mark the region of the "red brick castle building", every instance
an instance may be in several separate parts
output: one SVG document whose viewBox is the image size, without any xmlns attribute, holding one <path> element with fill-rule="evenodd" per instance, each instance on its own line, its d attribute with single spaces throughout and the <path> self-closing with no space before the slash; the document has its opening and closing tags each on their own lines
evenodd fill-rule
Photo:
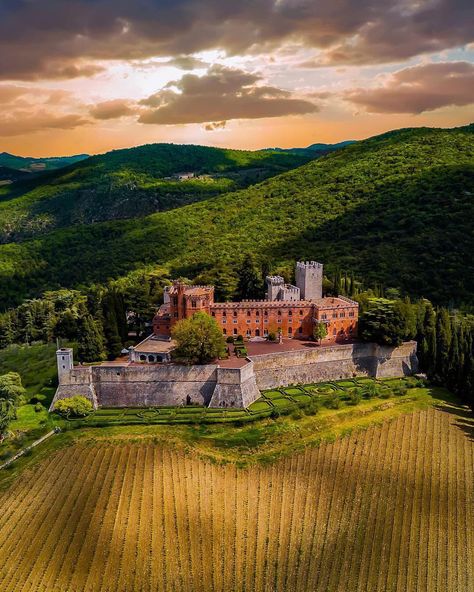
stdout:
<svg viewBox="0 0 474 592">
<path fill-rule="evenodd" d="M 164 302 L 153 319 L 153 334 L 158 337 L 170 337 L 173 325 L 182 319 L 191 317 L 195 312 L 204 312 L 215 318 L 226 336 L 236 336 L 241 335 L 247 338 L 266 337 L 271 333 L 281 333 L 282 337 L 307 339 L 312 337 L 315 322 L 324 322 L 327 326 L 327 337 L 325 341 L 344 342 L 352 339 L 357 334 L 358 312 L 358 303 L 345 297 L 322 297 L 323 265 L 313 261 L 297 262 L 295 271 L 296 285 L 286 284 L 281 276 L 270 276 L 266 277 L 267 291 L 266 300 L 258 300 L 235 302 L 214 303 L 214 287 L 189 285 L 176 281 L 165 290 Z"/>
</svg>

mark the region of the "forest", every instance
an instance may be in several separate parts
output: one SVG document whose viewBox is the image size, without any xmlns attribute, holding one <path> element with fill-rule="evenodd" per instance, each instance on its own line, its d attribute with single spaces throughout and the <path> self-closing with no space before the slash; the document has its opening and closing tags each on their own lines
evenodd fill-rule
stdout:
<svg viewBox="0 0 474 592">
<path fill-rule="evenodd" d="M 220 278 L 227 283 L 235 282 L 235 270 L 249 253 L 261 264 L 268 260 L 275 272 L 288 276 L 295 259 L 323 260 L 330 274 L 337 268 L 350 270 L 370 284 L 381 284 L 417 298 L 426 297 L 439 306 L 473 309 L 474 271 L 467 263 L 474 249 L 474 239 L 471 227 L 473 217 L 474 159 L 473 126 L 449 130 L 424 128 L 401 130 L 360 142 L 244 189 L 207 198 L 199 202 L 138 218 L 83 224 L 47 231 L 48 219 L 38 215 L 37 222 L 43 221 L 45 230 L 34 238 L 0 245 L 0 310 L 21 304 L 25 298 L 39 298 L 44 291 L 65 288 L 77 289 L 159 267 L 171 276 Z M 89 166 L 87 160 L 75 166 Z"/>
</svg>

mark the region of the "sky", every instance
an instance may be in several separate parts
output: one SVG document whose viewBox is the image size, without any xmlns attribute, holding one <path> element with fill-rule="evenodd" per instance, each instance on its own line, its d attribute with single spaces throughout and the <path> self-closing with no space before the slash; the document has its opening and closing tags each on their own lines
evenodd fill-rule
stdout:
<svg viewBox="0 0 474 592">
<path fill-rule="evenodd" d="M 113 149 L 155 142 L 189 143 L 246 149 L 305 146 L 313 143 L 360 139 L 392 129 L 419 126 L 452 127 L 474 122 L 474 3 L 470 0 L 55 0 L 0 0 L 0 150 L 30 157 L 104 152 Z"/>
</svg>

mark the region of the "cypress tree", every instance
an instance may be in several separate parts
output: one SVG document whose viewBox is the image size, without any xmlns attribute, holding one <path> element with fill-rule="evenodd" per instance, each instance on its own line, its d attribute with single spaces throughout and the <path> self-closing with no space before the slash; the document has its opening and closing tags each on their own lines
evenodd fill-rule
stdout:
<svg viewBox="0 0 474 592">
<path fill-rule="evenodd" d="M 449 371 L 449 355 L 452 338 L 451 320 L 447 309 L 443 308 L 438 311 L 437 320 L 437 353 L 436 372 L 437 378 L 444 382 L 447 380 Z"/>
<path fill-rule="evenodd" d="M 104 350 L 103 336 L 97 323 L 90 314 L 85 314 L 82 318 L 80 323 L 78 347 L 78 353 L 80 361 L 85 362 L 92 362 L 102 360 L 104 356 L 103 350 Z"/>
<path fill-rule="evenodd" d="M 261 279 L 253 258 L 249 253 L 244 259 L 242 265 L 238 271 L 238 284 L 236 297 L 240 300 L 249 299 L 258 299 L 261 295 Z"/>
</svg>

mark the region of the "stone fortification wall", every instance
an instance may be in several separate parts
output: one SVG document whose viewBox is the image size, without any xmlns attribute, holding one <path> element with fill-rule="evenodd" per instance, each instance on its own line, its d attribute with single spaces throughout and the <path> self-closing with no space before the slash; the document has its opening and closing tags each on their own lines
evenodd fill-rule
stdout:
<svg viewBox="0 0 474 592">
<path fill-rule="evenodd" d="M 260 397 L 260 392 L 257 386 L 255 374 L 253 368 L 253 364 L 250 360 L 246 365 L 241 368 L 217 368 L 217 380 L 215 388 L 210 404 L 211 407 L 247 407 L 254 401 Z"/>
<path fill-rule="evenodd" d="M 294 351 L 273 353 L 255 356 L 240 368 L 225 368 L 214 365 L 193 366 L 173 365 L 142 365 L 77 367 L 61 373 L 59 386 L 52 404 L 53 409 L 56 399 L 80 395 L 86 396 L 95 406 L 114 407 L 128 407 L 199 404 L 215 407 L 247 407 L 260 396 L 260 390 L 293 384 L 317 382 L 359 376 L 387 377 L 408 375 L 417 371 L 416 342 L 408 342 L 397 348 L 380 346 L 375 344 L 355 344 L 315 347 Z"/>
<path fill-rule="evenodd" d="M 252 357 L 258 388 L 262 390 L 291 384 L 316 382 L 361 376 L 385 377 L 407 375 L 417 371 L 416 342 L 408 342 L 397 348 L 363 343 L 341 345 L 337 345 L 330 347 L 310 347 L 306 350 L 273 353 Z"/>
</svg>

